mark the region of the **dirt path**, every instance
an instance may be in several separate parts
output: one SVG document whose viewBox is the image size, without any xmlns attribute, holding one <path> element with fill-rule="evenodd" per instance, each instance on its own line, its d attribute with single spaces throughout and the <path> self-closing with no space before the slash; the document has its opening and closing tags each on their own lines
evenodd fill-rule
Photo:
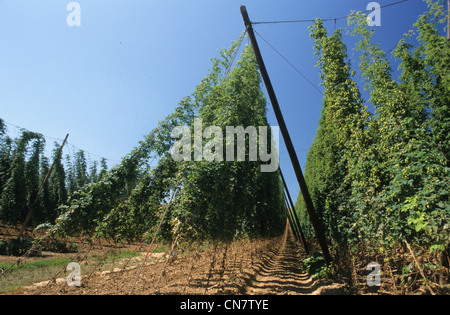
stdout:
<svg viewBox="0 0 450 315">
<path fill-rule="evenodd" d="M 269 252 L 266 257 L 262 259 L 262 264 L 251 284 L 247 287 L 246 294 L 255 295 L 273 294 L 292 295 L 302 295 L 337 294 L 341 294 L 343 289 L 343 285 L 330 283 L 324 280 L 319 280 L 312 277 L 302 271 L 300 265 L 305 256 L 294 241 L 291 233 L 285 233 L 279 248 Z"/>
<path fill-rule="evenodd" d="M 43 287 L 29 287 L 24 294 L 130 294 L 132 288 L 132 294 L 162 294 L 166 295 L 177 294 L 192 294 L 201 295 L 205 294 L 254 295 L 275 294 L 279 295 L 310 294 L 339 294 L 343 292 L 343 285 L 330 283 L 310 277 L 301 270 L 300 264 L 305 254 L 294 240 L 292 234 L 288 231 L 281 237 L 276 239 L 261 241 L 245 241 L 202 251 L 198 250 L 193 253 L 181 255 L 174 261 L 169 261 L 162 259 L 158 262 L 149 263 L 143 268 L 134 288 L 133 284 L 138 273 L 140 263 L 138 260 L 130 269 L 99 273 L 91 273 L 83 271 L 90 266 L 82 266 L 82 287 L 68 287 L 65 282 L 65 278 Z"/>
</svg>

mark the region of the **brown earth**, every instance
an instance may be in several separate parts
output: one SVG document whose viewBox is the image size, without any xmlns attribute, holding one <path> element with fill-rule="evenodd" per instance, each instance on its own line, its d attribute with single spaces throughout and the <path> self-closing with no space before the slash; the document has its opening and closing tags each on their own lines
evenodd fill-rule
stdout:
<svg viewBox="0 0 450 315">
<path fill-rule="evenodd" d="M 149 259 L 143 264 L 145 253 L 140 257 L 134 258 L 121 268 L 113 268 L 109 271 L 93 272 L 94 268 L 88 264 L 81 264 L 82 275 L 80 287 L 68 287 L 65 277 L 36 284 L 22 290 L 21 294 L 59 294 L 90 295 L 149 294 L 180 295 L 202 294 L 259 295 L 269 294 L 286 295 L 325 294 L 339 294 L 344 293 L 345 285 L 329 281 L 316 279 L 301 271 L 301 262 L 305 254 L 295 241 L 291 232 L 287 231 L 282 237 L 268 240 L 250 241 L 242 241 L 226 245 L 217 245 L 207 249 L 176 250 L 177 256 L 174 260 L 172 256 L 159 253 L 151 254 Z"/>
</svg>

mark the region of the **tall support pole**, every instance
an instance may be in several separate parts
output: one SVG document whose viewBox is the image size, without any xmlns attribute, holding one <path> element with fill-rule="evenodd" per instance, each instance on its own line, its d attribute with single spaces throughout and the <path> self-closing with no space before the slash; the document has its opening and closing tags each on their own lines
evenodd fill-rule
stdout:
<svg viewBox="0 0 450 315">
<path fill-rule="evenodd" d="M 285 191 L 283 191 L 284 195 L 285 204 L 288 216 L 289 221 L 292 227 L 292 229 L 295 235 L 296 240 L 300 242 L 301 240 L 300 235 L 297 224 L 296 223 L 292 214 L 291 208 Z"/>
<path fill-rule="evenodd" d="M 22 237 L 23 234 L 30 220 L 32 215 L 33 209 L 36 205 L 39 199 L 41 193 L 43 189 L 51 174 L 55 164 L 54 160 L 42 183 L 40 187 L 33 203 L 30 209 L 29 210 L 25 220 L 18 235 L 18 238 Z M 69 135 L 70 134 L 67 134 L 61 146 L 58 151 L 58 155 L 59 155 L 63 148 L 66 142 Z"/>
<path fill-rule="evenodd" d="M 304 249 L 306 254 L 309 255 L 309 250 L 303 233 L 297 217 L 296 216 L 295 212 L 295 208 L 294 208 L 286 195 L 286 190 L 284 190 L 284 194 L 287 211 L 287 212 L 289 216 L 289 221 L 293 230 L 297 241 L 302 243 Z"/>
<path fill-rule="evenodd" d="M 447 20 L 448 21 L 447 26 L 447 39 L 450 40 L 450 0 L 448 0 L 448 5 Z"/>
<path fill-rule="evenodd" d="M 279 127 L 285 143 L 299 184 L 306 206 L 312 224 L 316 235 L 316 237 L 322 250 L 323 256 L 327 264 L 331 263 L 331 259 L 325 234 L 317 215 L 305 181 L 302 172 L 298 158 L 295 151 L 283 117 L 273 88 L 260 51 L 247 11 L 245 6 L 241 6 L 240 9 L 256 58 L 264 82 L 278 122 Z"/>
<path fill-rule="evenodd" d="M 284 198 L 286 210 L 286 213 L 288 220 L 290 226 L 296 240 L 299 241 L 301 241 L 300 240 L 296 227 L 293 222 L 293 219 L 291 213 L 289 209 L 289 205 L 287 200 L 286 195 L 283 196 L 286 198 Z"/>
<path fill-rule="evenodd" d="M 279 171 L 282 179 L 282 181 L 285 189 L 285 193 L 289 202 L 290 206 L 292 210 L 292 215 L 300 235 L 303 246 L 307 255 L 309 254 L 309 251 L 305 237 L 300 225 L 300 221 L 299 220 L 296 212 L 294 203 L 293 202 L 288 188 L 282 172 L 280 167 Z"/>
</svg>

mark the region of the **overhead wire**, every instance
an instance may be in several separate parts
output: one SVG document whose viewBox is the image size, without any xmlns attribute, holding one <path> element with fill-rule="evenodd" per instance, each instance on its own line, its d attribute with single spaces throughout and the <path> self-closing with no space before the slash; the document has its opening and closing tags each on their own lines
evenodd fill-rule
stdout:
<svg viewBox="0 0 450 315">
<path fill-rule="evenodd" d="M 285 57 L 271 44 L 260 34 L 254 29 L 255 34 L 256 34 L 270 47 L 283 59 L 305 80 L 318 92 L 322 95 L 323 92 L 313 83 L 309 80 L 307 76 L 302 73 L 296 66 Z M 298 20 L 276 21 L 270 21 L 254 22 L 250 22 L 254 25 L 265 24 L 271 24 L 294 23 L 311 23 L 316 21 L 316 19 L 304 19 L 302 20 Z M 323 19 L 321 20 L 325 22 L 330 21 L 334 21 L 334 27 L 336 30 L 337 21 L 343 19 L 350 17 L 353 14 L 347 14 L 349 15 L 339 17 Z M 380 6 L 380 9 L 400 4 L 410 0 L 402 0 L 396 2 Z M 372 10 L 366 10 L 361 12 L 363 13 L 372 12 Z M 389 52 L 393 50 L 392 48 Z"/>
<path fill-rule="evenodd" d="M 322 91 L 320 91 L 318 87 L 308 79 L 306 75 L 305 75 L 291 62 L 285 57 L 272 45 L 262 36 L 255 30 L 254 29 L 255 34 L 256 34 L 270 47 L 283 59 L 299 74 L 321 95 L 322 95 Z"/>
<path fill-rule="evenodd" d="M 312 23 L 316 21 L 316 19 L 305 19 L 301 20 L 295 20 L 275 21 L 270 21 L 252 22 L 253 25 L 264 24 L 276 24 L 297 23 Z M 332 18 L 322 19 L 323 22 L 334 21 L 336 22 L 338 20 L 345 19 L 351 16 L 353 14 L 347 14 L 349 15 L 338 17 Z M 402 0 L 400 1 L 399 1 L 381 6 L 380 5 L 380 9 L 383 8 L 400 4 L 408 1 L 410 0 Z M 372 10 L 364 10 L 366 11 L 362 11 L 362 13 L 372 12 Z"/>
<path fill-rule="evenodd" d="M 68 145 L 72 146 L 73 148 L 79 151 L 83 151 L 89 154 L 90 155 L 95 156 L 99 158 L 103 158 L 108 161 L 111 161 L 116 163 L 120 163 L 120 161 L 105 157 L 88 151 L 80 148 L 76 146 L 68 141 L 66 143 L 66 147 L 68 148 L 70 147 Z M 20 136 L 19 135 L 17 131 L 17 129 L 24 130 L 28 130 L 28 129 L 6 121 L 2 119 L 3 122 L 8 125 L 12 126 L 16 128 L 16 137 Z M 46 135 L 39 132 L 43 137 L 47 139 L 51 139 L 57 141 L 64 141 L 64 139 L 60 138 L 58 138 Z M 69 153 L 70 153 L 70 149 L 69 149 Z"/>
</svg>

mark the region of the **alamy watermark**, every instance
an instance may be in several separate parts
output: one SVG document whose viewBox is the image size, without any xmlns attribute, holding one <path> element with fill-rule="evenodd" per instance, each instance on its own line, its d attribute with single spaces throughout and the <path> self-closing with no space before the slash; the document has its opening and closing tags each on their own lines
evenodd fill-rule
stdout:
<svg viewBox="0 0 450 315">
<path fill-rule="evenodd" d="M 67 265 L 66 270 L 68 271 L 72 270 L 72 272 L 67 276 L 66 281 L 67 285 L 70 286 L 81 286 L 81 268 L 79 263 L 73 262 L 71 262 Z"/>
<path fill-rule="evenodd" d="M 366 270 L 371 271 L 367 276 L 367 285 L 370 287 L 377 286 L 381 286 L 381 268 L 379 264 L 375 262 L 372 262 L 367 265 Z"/>
<path fill-rule="evenodd" d="M 72 1 L 66 5 L 66 10 L 71 12 L 67 16 L 66 21 L 67 25 L 72 27 L 75 26 L 81 26 L 81 7 L 79 3 Z M 377 2 L 369 2 L 366 8 L 367 11 L 372 11 L 367 17 L 367 22 L 368 26 L 381 26 L 381 5 Z"/>
<path fill-rule="evenodd" d="M 75 26 L 81 26 L 81 8 L 79 3 L 77 2 L 71 2 L 67 4 L 66 9 L 66 10 L 71 12 L 67 15 L 66 21 L 67 25 L 72 27 Z"/>
<path fill-rule="evenodd" d="M 222 128 L 217 126 L 209 126 L 203 129 L 203 123 L 201 118 L 195 118 L 193 128 L 193 138 L 191 132 L 191 128 L 187 126 L 180 126 L 176 127 L 172 130 L 171 137 L 179 139 L 175 143 L 170 152 L 174 161 L 206 161 L 211 162 L 215 161 L 219 162 L 224 161 L 245 161 L 248 147 L 248 161 L 258 161 L 258 154 L 260 162 L 269 162 L 266 164 L 261 164 L 260 168 L 261 172 L 274 172 L 278 169 L 279 163 L 279 127 L 275 126 L 270 127 L 271 131 L 269 135 L 268 130 L 269 126 L 248 126 L 245 128 L 242 126 L 227 126 L 225 129 L 225 138 Z M 224 154 L 224 141 L 225 143 L 225 157 Z M 208 140 L 205 144 L 203 139 Z M 248 138 L 248 146 L 246 144 Z"/>
<path fill-rule="evenodd" d="M 367 17 L 367 22 L 368 26 L 381 26 L 381 7 L 379 3 L 375 2 L 370 2 L 367 6 L 366 10 L 372 10 L 372 11 Z"/>
</svg>

